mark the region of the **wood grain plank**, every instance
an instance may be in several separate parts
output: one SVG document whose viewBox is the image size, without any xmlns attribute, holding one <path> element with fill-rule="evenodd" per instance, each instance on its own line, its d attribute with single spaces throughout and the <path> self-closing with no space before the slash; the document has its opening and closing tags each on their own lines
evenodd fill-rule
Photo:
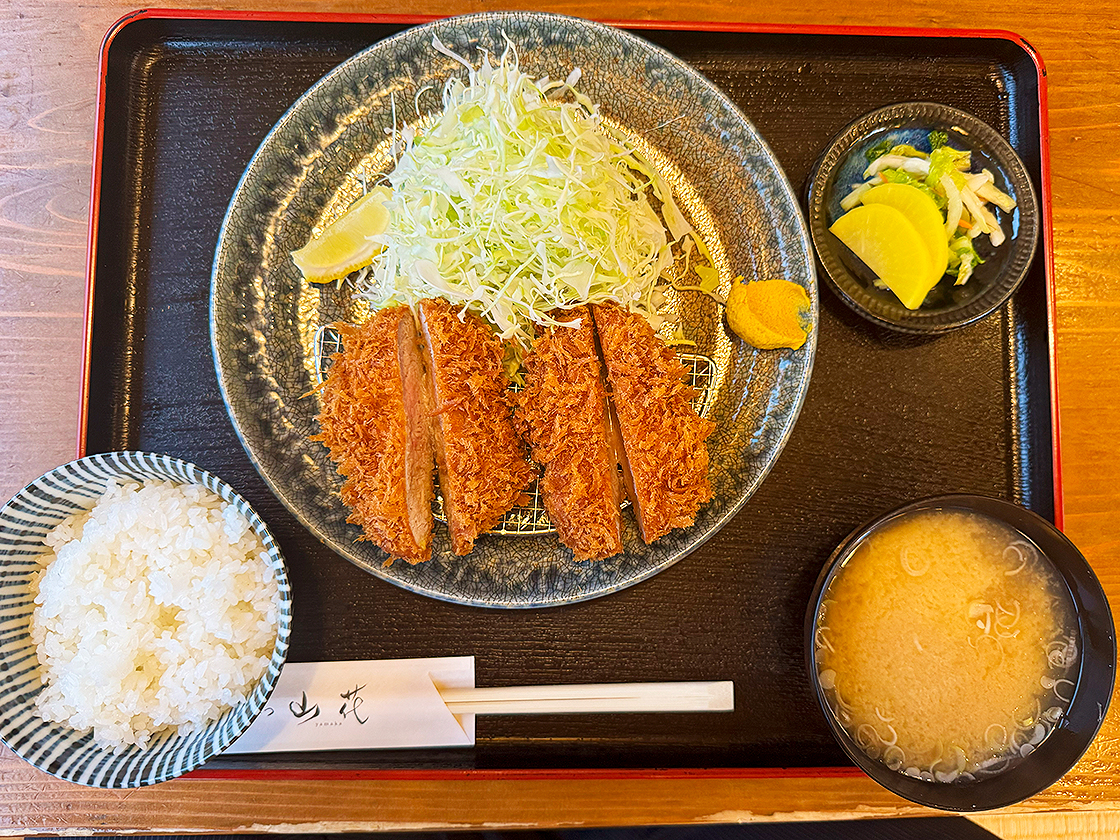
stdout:
<svg viewBox="0 0 1120 840">
<path fill-rule="evenodd" d="M 1004 840 L 1093 840 L 1106 840 L 1120 836 L 1120 811 L 1107 811 L 1096 813 L 1065 813 L 1022 815 L 988 815 L 972 817 L 973 821 Z"/>
</svg>

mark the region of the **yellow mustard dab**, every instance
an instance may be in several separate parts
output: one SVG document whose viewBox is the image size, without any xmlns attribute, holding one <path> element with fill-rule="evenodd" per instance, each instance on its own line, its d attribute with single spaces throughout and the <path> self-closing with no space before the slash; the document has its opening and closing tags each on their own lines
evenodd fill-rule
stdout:
<svg viewBox="0 0 1120 840">
<path fill-rule="evenodd" d="M 793 282 L 781 279 L 746 282 L 740 277 L 733 283 L 727 299 L 726 314 L 730 328 L 746 342 L 759 349 L 800 348 L 807 338 L 810 301 L 804 288 Z"/>
</svg>

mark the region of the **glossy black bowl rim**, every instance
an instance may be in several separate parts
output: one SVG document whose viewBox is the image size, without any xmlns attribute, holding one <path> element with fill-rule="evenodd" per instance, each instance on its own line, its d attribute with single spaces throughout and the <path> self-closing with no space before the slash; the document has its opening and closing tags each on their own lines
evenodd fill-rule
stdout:
<svg viewBox="0 0 1120 840">
<path fill-rule="evenodd" d="M 913 334 L 940 334 L 972 324 L 1000 308 L 1020 286 L 1030 269 L 1037 251 L 1041 224 L 1038 198 L 1024 163 L 1005 138 L 991 126 L 967 112 L 936 102 L 905 102 L 887 106 L 864 115 L 846 127 L 827 146 L 817 161 L 806 187 L 806 215 L 812 241 L 827 285 L 853 310 L 875 324 L 896 331 Z M 852 146 L 871 132 L 914 122 L 926 123 L 932 129 L 941 126 L 963 128 L 977 140 L 976 144 L 994 159 L 1013 187 L 1018 198 L 1020 230 L 1016 238 L 1007 238 L 1016 248 L 1011 264 L 978 296 L 958 306 L 935 311 L 909 310 L 897 301 L 889 302 L 868 292 L 843 264 L 833 248 L 842 247 L 827 228 L 826 207 L 830 193 L 828 185 Z"/>
<path fill-rule="evenodd" d="M 819 574 L 805 618 L 805 664 L 815 697 L 836 740 L 850 760 L 874 780 L 892 792 L 919 804 L 948 811 L 971 812 L 999 808 L 1027 799 L 1058 781 L 1082 756 L 1098 732 L 1107 711 L 1114 689 L 1116 662 L 1116 634 L 1108 601 L 1096 576 L 1078 548 L 1050 522 L 1027 508 L 1002 499 L 973 494 L 950 494 L 927 498 L 901 506 L 856 529 L 838 545 Z M 869 534 L 901 516 L 920 511 L 954 509 L 988 515 L 1025 534 L 1044 553 L 1067 586 L 1074 603 L 1081 643 L 1081 656 L 1073 701 L 1053 731 L 1029 757 L 998 775 L 967 783 L 930 782 L 904 775 L 865 755 L 833 717 L 817 677 L 814 644 L 816 622 L 824 592 L 840 564 Z"/>
</svg>

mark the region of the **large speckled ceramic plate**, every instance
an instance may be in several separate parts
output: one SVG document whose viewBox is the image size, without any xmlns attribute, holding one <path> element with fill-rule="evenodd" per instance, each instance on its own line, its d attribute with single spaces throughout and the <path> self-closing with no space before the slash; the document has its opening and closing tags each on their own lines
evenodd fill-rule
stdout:
<svg viewBox="0 0 1120 840">
<path fill-rule="evenodd" d="M 701 545 L 744 505 L 776 461 L 797 418 L 809 381 L 815 346 L 818 298 L 809 240 L 794 193 L 768 146 L 732 102 L 698 73 L 665 51 L 623 31 L 576 19 L 541 13 L 484 13 L 439 21 L 402 32 L 349 59 L 318 82 L 277 123 L 251 161 L 231 201 L 216 252 L 212 284 L 211 329 L 216 371 L 233 423 L 255 465 L 278 497 L 317 537 L 357 565 L 408 590 L 451 601 L 489 607 L 536 607 L 564 604 L 608 594 L 654 575 Z M 310 287 L 288 257 L 361 192 L 362 180 L 390 166 L 388 135 L 398 127 L 440 107 L 438 93 L 448 76 L 465 72 L 461 65 L 431 48 L 433 36 L 477 65 L 484 50 L 500 56 L 507 36 L 516 47 L 522 68 L 535 77 L 565 78 L 576 66 L 583 72 L 578 87 L 600 106 L 605 121 L 628 136 L 672 184 L 687 215 L 706 240 L 725 291 L 738 274 L 749 280 L 782 277 L 805 286 L 811 302 L 812 332 L 800 350 L 757 351 L 728 333 L 720 306 L 703 294 L 682 291 L 668 300 L 700 354 L 713 362 L 703 411 L 718 425 L 709 442 L 713 496 L 691 528 L 676 531 L 647 547 L 639 538 L 631 513 L 625 514 L 625 553 L 601 562 L 576 562 L 553 534 L 482 537 L 469 557 L 453 556 L 444 527 L 436 525 L 433 560 L 413 567 L 401 561 L 385 567 L 385 554 L 360 537 L 339 497 L 340 480 L 323 446 L 307 439 L 316 432 L 315 337 L 322 324 L 364 317 L 345 289 Z"/>
</svg>

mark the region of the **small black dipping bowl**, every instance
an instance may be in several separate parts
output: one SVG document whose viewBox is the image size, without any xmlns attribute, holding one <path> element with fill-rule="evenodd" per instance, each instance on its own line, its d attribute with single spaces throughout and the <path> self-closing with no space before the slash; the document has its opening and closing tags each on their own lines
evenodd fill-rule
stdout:
<svg viewBox="0 0 1120 840">
<path fill-rule="evenodd" d="M 1110 609 L 1100 584 L 1082 554 L 1060 531 L 1040 516 L 1016 504 L 984 496 L 961 494 L 941 496 L 914 502 L 882 516 L 852 533 L 837 547 L 820 573 L 808 609 L 805 624 L 806 667 L 814 692 L 836 740 L 850 759 L 865 773 L 887 789 L 913 802 L 948 811 L 969 812 L 1000 808 L 1028 798 L 1057 782 L 1078 760 L 1091 743 L 1101 725 L 1113 693 L 1116 661 L 1116 637 Z M 1068 678 L 1076 684 L 1070 705 L 1051 732 L 1035 750 L 1000 773 L 970 781 L 932 782 L 906 775 L 869 756 L 850 737 L 834 715 L 819 680 L 815 649 L 816 628 L 825 592 L 846 559 L 871 535 L 901 516 L 911 513 L 949 509 L 986 515 L 1018 531 L 1037 546 L 1066 585 L 1073 601 L 1079 635 L 1080 661 L 1075 673 Z"/>
<path fill-rule="evenodd" d="M 1037 198 L 1024 164 L 1005 139 L 986 123 L 958 109 L 928 101 L 891 105 L 864 116 L 843 130 L 822 154 L 807 190 L 807 212 L 810 234 L 828 285 L 849 307 L 876 324 L 904 333 L 939 334 L 972 323 L 1001 307 L 1025 278 L 1034 257 L 1040 229 L 1040 214 Z M 884 140 L 929 152 L 928 133 L 937 130 L 946 132 L 950 147 L 971 152 L 971 173 L 987 169 L 993 173 L 995 186 L 1018 202 L 1010 214 L 991 206 L 1007 239 L 995 248 L 983 234 L 973 242 L 984 263 L 976 267 L 968 282 L 957 287 L 952 276 L 947 275 L 930 291 L 919 310 L 908 310 L 890 290 L 876 287 L 874 273 L 828 230 L 843 212 L 839 204 L 855 184 L 862 183 L 867 151 Z"/>
</svg>

